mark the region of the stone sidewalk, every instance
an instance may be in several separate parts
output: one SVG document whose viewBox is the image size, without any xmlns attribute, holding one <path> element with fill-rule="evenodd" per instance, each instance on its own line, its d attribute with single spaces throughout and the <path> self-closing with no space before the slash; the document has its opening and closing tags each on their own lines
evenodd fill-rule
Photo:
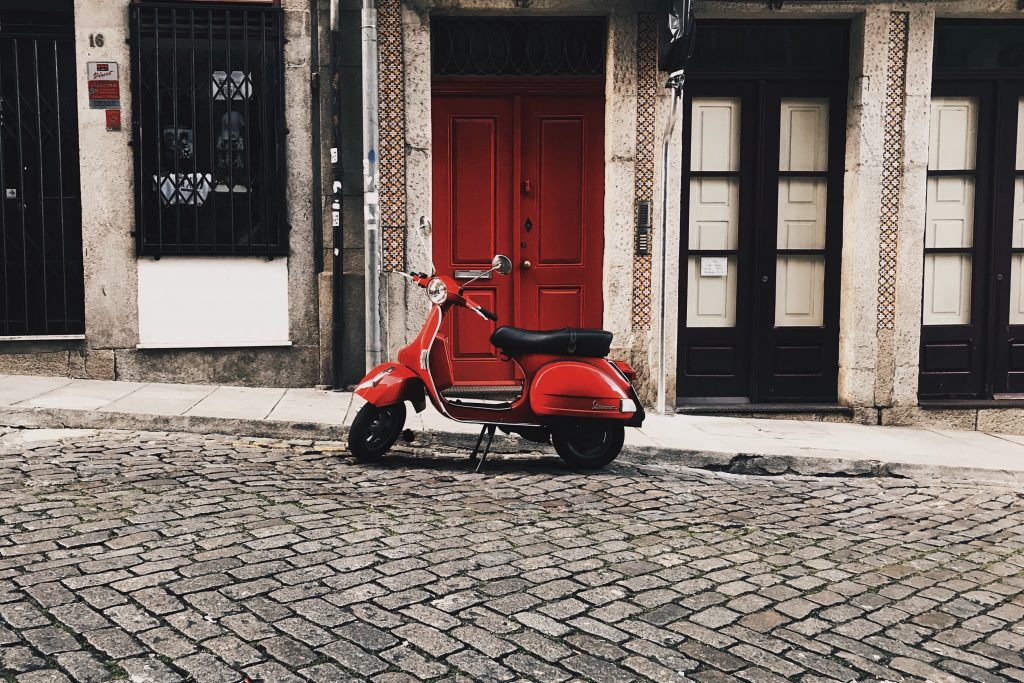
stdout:
<svg viewBox="0 0 1024 683">
<path fill-rule="evenodd" d="M 649 415 L 643 429 L 628 429 L 625 456 L 634 460 L 669 459 L 690 467 L 750 474 L 831 474 L 897 476 L 926 475 L 954 476 L 1024 482 L 1024 436 L 1016 435 L 833 423 L 702 416 Z M 314 390 L 97 381 L 50 377 L 0 375 L 0 425 L 11 427 L 46 427 L 157 430 L 294 438 L 342 439 L 362 402 L 351 393 Z M 478 428 L 452 422 L 430 408 L 419 416 L 410 410 L 408 427 L 414 431 L 416 448 L 470 448 Z M 495 452 L 516 452 L 538 448 L 510 436 L 497 443 Z"/>
</svg>

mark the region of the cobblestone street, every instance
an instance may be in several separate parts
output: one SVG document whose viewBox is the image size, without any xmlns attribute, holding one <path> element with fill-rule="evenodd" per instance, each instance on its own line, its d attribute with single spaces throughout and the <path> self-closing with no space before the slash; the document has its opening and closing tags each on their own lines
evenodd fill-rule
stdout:
<svg viewBox="0 0 1024 683">
<path fill-rule="evenodd" d="M 947 480 L 749 477 L 700 472 L 666 464 L 621 462 L 601 473 L 580 475 L 565 471 L 555 457 L 495 460 L 483 476 L 473 475 L 462 456 L 393 457 L 380 466 L 358 466 L 336 444 L 100 431 L 61 442 L 0 443 L 0 668 L 6 681 L 241 681 L 242 675 L 266 681 L 416 680 L 769 681 L 880 680 L 981 681 L 1024 680 L 1024 492 L 1009 485 Z"/>
</svg>

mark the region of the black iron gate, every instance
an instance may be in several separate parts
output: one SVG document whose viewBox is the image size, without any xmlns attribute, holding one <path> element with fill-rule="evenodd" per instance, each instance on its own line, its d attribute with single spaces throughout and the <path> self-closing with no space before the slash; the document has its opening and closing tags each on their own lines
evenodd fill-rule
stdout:
<svg viewBox="0 0 1024 683">
<path fill-rule="evenodd" d="M 73 21 L 69 3 L 67 12 L 0 11 L 0 209 L 0 336 L 71 335 L 84 333 L 83 276 Z"/>
</svg>

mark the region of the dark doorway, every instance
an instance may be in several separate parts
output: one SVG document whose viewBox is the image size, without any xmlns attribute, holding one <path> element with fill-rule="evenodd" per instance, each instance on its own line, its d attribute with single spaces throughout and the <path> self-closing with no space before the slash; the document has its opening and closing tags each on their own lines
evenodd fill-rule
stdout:
<svg viewBox="0 0 1024 683">
<path fill-rule="evenodd" d="M 677 392 L 682 403 L 834 402 L 837 396 L 839 289 L 848 58 L 848 25 L 844 22 L 720 22 L 702 22 L 684 104 L 684 130 Z"/>
<path fill-rule="evenodd" d="M 52 2 L 53 11 L 34 11 L 41 3 L 0 3 L 0 193 L 0 317 L 0 336 L 17 337 L 77 335 L 84 334 L 84 310 L 78 134 L 72 2 Z"/>
<path fill-rule="evenodd" d="M 926 218 L 919 395 L 923 399 L 1024 399 L 1024 22 L 940 21 L 936 25 L 934 76 L 931 110 Z"/>
</svg>

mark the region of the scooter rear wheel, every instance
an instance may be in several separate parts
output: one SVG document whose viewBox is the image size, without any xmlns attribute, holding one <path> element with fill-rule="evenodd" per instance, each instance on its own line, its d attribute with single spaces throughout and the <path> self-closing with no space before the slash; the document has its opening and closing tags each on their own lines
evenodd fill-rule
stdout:
<svg viewBox="0 0 1024 683">
<path fill-rule="evenodd" d="M 348 448 L 360 462 L 366 463 L 379 461 L 392 447 L 401 433 L 406 419 L 406 409 L 403 402 L 382 409 L 368 403 L 360 409 L 349 431 Z"/>
<path fill-rule="evenodd" d="M 624 429 L 623 425 L 609 424 L 601 425 L 579 424 L 572 427 L 555 431 L 552 435 L 552 442 L 559 456 L 572 468 L 586 470 L 599 469 L 614 461 L 622 449 L 624 442 Z"/>
</svg>

